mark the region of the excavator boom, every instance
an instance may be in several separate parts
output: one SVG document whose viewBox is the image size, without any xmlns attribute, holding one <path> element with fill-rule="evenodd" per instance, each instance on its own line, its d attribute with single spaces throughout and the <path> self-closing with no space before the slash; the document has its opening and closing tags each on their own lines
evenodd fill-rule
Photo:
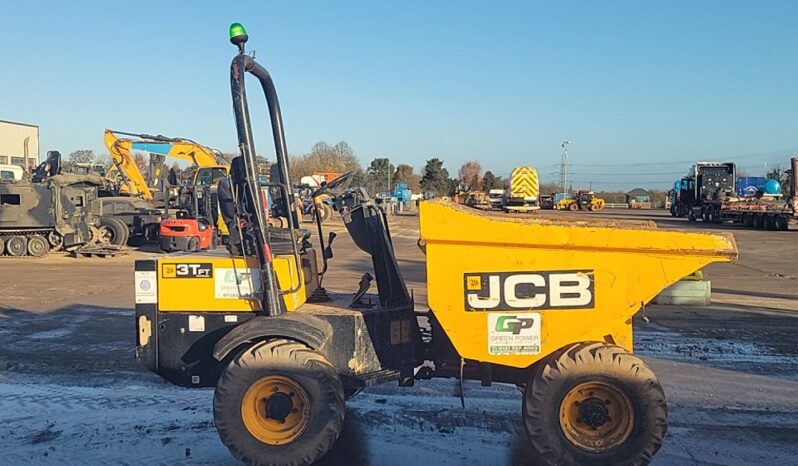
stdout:
<svg viewBox="0 0 798 466">
<path fill-rule="evenodd" d="M 221 153 L 188 139 L 178 138 L 169 138 L 164 136 L 122 132 L 106 129 L 104 139 L 107 149 L 116 169 L 122 177 L 121 183 L 130 195 L 139 196 L 149 201 L 153 199 L 152 183 L 148 183 L 146 178 L 137 165 L 132 150 L 138 150 L 186 161 L 201 169 L 206 168 L 227 170 Z"/>
</svg>

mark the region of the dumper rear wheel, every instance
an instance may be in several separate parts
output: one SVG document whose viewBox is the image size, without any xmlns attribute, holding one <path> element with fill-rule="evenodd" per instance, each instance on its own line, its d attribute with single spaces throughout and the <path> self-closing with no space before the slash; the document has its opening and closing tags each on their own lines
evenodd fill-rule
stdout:
<svg viewBox="0 0 798 466">
<path fill-rule="evenodd" d="M 235 457 L 248 464 L 267 465 L 307 465 L 313 463 L 330 449 L 338 437 L 343 424 L 345 409 L 342 384 L 333 366 L 320 354 L 300 343 L 283 339 L 278 339 L 260 343 L 248 348 L 232 360 L 219 379 L 214 396 L 214 420 L 221 439 Z"/>
<path fill-rule="evenodd" d="M 579 343 L 543 362 L 533 373 L 524 395 L 523 415 L 525 426 L 533 448 L 547 464 L 578 465 L 584 464 L 611 465 L 619 464 L 644 465 L 649 463 L 662 444 L 667 422 L 667 408 L 663 391 L 653 372 L 638 358 L 619 347 L 602 343 Z"/>
</svg>

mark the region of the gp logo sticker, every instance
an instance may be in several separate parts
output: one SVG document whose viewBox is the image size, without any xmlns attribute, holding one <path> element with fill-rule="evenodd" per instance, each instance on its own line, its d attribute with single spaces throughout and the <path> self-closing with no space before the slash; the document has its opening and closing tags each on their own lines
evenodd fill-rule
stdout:
<svg viewBox="0 0 798 466">
<path fill-rule="evenodd" d="M 488 353 L 492 355 L 533 355 L 541 353 L 541 313 L 491 313 L 486 316 L 488 335 Z"/>
<path fill-rule="evenodd" d="M 500 332 L 509 332 L 515 335 L 519 335 L 522 330 L 532 328 L 535 322 L 535 318 L 526 318 L 514 316 L 500 316 L 497 320 L 495 331 Z"/>
</svg>

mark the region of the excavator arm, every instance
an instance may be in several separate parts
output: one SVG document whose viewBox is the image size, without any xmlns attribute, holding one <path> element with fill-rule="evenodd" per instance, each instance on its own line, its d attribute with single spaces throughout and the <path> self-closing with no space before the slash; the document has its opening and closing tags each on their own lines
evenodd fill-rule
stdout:
<svg viewBox="0 0 798 466">
<path fill-rule="evenodd" d="M 121 132 L 105 129 L 105 144 L 114 163 L 116 169 L 122 177 L 122 184 L 128 190 L 129 194 L 140 196 L 146 200 L 152 200 L 153 194 L 150 184 L 136 165 L 132 150 L 138 150 L 186 161 L 199 168 L 222 170 L 226 173 L 229 169 L 223 164 L 224 160 L 219 152 L 188 139 L 176 138 L 169 138 L 164 136 Z"/>
<path fill-rule="evenodd" d="M 153 200 L 153 195 L 148 185 L 144 176 L 138 168 L 131 150 L 131 140 L 117 137 L 117 134 L 113 130 L 106 129 L 104 135 L 104 142 L 110 157 L 113 162 L 115 170 L 121 178 L 120 183 L 120 187 L 124 187 L 131 196 L 139 196 L 148 201 Z"/>
</svg>

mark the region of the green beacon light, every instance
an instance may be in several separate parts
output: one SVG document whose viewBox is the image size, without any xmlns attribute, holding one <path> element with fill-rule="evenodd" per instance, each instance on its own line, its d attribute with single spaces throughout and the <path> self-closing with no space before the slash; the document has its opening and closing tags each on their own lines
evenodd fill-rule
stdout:
<svg viewBox="0 0 798 466">
<path fill-rule="evenodd" d="M 239 23 L 232 23 L 229 29 L 230 42 L 235 45 L 237 45 L 240 51 L 243 53 L 244 45 L 248 39 L 248 36 L 245 29 L 243 25 Z"/>
</svg>

